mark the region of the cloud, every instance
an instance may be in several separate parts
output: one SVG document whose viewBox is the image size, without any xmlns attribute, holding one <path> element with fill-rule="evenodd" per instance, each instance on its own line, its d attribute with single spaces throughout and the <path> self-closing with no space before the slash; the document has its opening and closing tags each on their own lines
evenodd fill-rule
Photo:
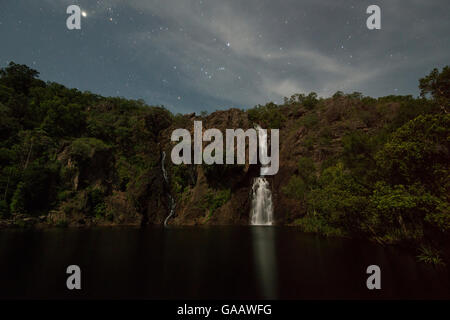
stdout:
<svg viewBox="0 0 450 320">
<path fill-rule="evenodd" d="M 447 62 L 450 53 L 449 18 L 450 6 L 448 1 L 379 1 L 382 13 L 382 30 L 368 31 L 365 24 L 367 16 L 365 8 L 372 3 L 367 0 L 351 0 L 344 3 L 332 0 L 312 1 L 282 0 L 278 1 L 264 0 L 167 0 L 91 1 L 81 0 L 80 5 L 88 11 L 95 11 L 89 22 L 96 28 L 89 29 L 94 45 L 85 48 L 85 55 L 92 58 L 100 54 L 117 62 L 112 71 L 118 81 L 132 73 L 134 81 L 121 90 L 134 97 L 143 97 L 150 104 L 165 104 L 173 110 L 186 112 L 235 106 L 248 107 L 270 101 L 281 101 L 282 96 L 314 91 L 323 96 L 328 96 L 339 90 L 348 92 L 359 91 L 367 95 L 377 96 L 398 93 L 417 93 L 417 80 L 435 67 L 440 67 Z M 71 1 L 48 2 L 49 7 L 58 8 Z M 99 49 L 95 42 L 101 43 L 104 38 L 109 40 L 107 47 Z M 111 76 L 104 75 L 110 87 L 123 85 L 110 80 Z M 113 29 L 105 18 L 111 16 L 118 22 Z M 73 52 L 74 57 L 82 61 L 81 53 Z"/>
<path fill-rule="evenodd" d="M 132 1 L 128 3 L 138 10 L 143 10 L 156 15 L 169 26 L 180 25 L 188 32 L 188 36 L 171 27 L 172 32 L 153 40 L 152 44 L 164 51 L 168 58 L 179 64 L 194 65 L 194 69 L 214 70 L 214 66 L 227 65 L 227 77 L 222 77 L 213 71 L 204 79 L 190 68 L 181 76 L 190 89 L 221 99 L 227 99 L 247 105 L 262 102 L 260 98 L 272 100 L 297 92 L 312 90 L 328 95 L 338 90 L 351 91 L 372 85 L 374 80 L 395 70 L 410 65 L 411 60 L 396 61 L 395 65 L 386 62 L 382 52 L 390 47 L 388 40 L 396 34 L 386 30 L 387 39 L 378 37 L 370 38 L 366 30 L 357 31 L 354 37 L 358 37 L 358 32 L 365 34 L 368 43 L 361 43 L 352 51 L 344 54 L 347 44 L 339 46 L 343 39 L 334 39 L 335 50 L 324 50 L 322 45 L 312 42 L 307 33 L 303 36 L 294 23 L 290 25 L 287 17 L 283 27 L 283 12 L 279 13 L 278 25 L 272 25 L 270 17 L 275 13 L 266 11 L 264 3 L 251 1 L 244 6 L 241 2 L 205 1 L 202 8 L 198 1 L 186 1 L 144 2 Z M 327 40 L 332 34 L 337 38 L 342 37 L 340 30 L 329 29 Z M 293 7 L 284 8 L 288 10 L 300 9 L 298 4 Z M 360 21 L 365 19 L 364 11 L 360 11 Z M 335 10 L 343 11 L 347 9 L 334 5 Z M 244 78 L 245 84 L 239 82 L 237 76 Z M 241 90 L 242 86 L 246 88 L 246 93 Z M 352 15 L 342 14 L 350 19 Z M 361 58 L 352 61 L 353 56 Z M 339 12 L 334 15 L 339 20 Z M 384 45 L 376 47 L 380 41 Z M 204 57 L 202 62 L 198 61 L 200 57 Z M 141 46 L 146 47 L 144 40 Z M 296 41 L 289 42 L 289 38 Z"/>
</svg>

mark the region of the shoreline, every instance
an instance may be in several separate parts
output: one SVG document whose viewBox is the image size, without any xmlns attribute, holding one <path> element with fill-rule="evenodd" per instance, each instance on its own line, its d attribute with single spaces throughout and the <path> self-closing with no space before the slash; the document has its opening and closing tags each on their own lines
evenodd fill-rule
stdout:
<svg viewBox="0 0 450 320">
<path fill-rule="evenodd" d="M 194 228 L 199 229 L 213 227 L 255 227 L 248 224 L 176 224 L 165 227 L 163 223 L 159 224 L 123 223 L 125 224 L 98 222 L 88 221 L 88 223 L 82 224 L 70 224 L 64 225 L 44 222 L 42 217 L 28 217 L 17 219 L 0 219 L 0 230 L 37 231 L 42 231 L 59 229 L 76 230 L 88 230 L 105 228 L 112 229 L 130 228 L 137 229 L 153 228 L 166 229 L 171 229 Z M 426 263 L 418 260 L 418 249 L 421 243 L 410 240 L 403 240 L 391 243 L 381 242 L 374 238 L 362 237 L 357 237 L 349 235 L 328 235 L 317 232 L 308 232 L 303 230 L 297 225 L 290 223 L 291 224 L 275 225 L 269 227 L 276 228 L 296 229 L 301 233 L 307 235 L 316 236 L 325 239 L 333 239 L 359 241 L 363 241 L 368 243 L 386 248 L 390 247 L 399 248 L 409 251 L 411 254 L 416 255 L 416 262 L 425 264 L 436 268 L 441 267 L 448 268 L 449 261 L 443 256 L 445 265 L 435 265 L 431 262 Z"/>
</svg>

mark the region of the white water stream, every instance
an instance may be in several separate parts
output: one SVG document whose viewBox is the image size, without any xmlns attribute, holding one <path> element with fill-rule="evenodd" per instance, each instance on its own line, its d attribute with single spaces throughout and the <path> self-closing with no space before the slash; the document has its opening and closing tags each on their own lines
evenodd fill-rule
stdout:
<svg viewBox="0 0 450 320">
<path fill-rule="evenodd" d="M 273 225 L 273 212 L 272 195 L 269 182 L 266 178 L 262 177 L 258 177 L 254 179 L 252 190 L 252 199 L 250 217 L 250 225 Z M 266 155 L 268 142 L 267 139 L 267 131 L 263 131 L 260 126 L 257 126 L 258 136 L 258 150 Z M 263 170 L 264 172 L 264 165 Z"/>
<path fill-rule="evenodd" d="M 164 222 L 164 226 L 167 226 L 168 220 L 173 216 L 175 212 L 175 208 L 176 204 L 175 201 L 170 193 L 170 192 L 167 194 L 170 202 L 169 207 L 170 211 Z M 161 164 L 164 179 L 169 189 L 169 182 L 167 173 L 165 169 L 165 159 L 166 155 L 164 151 L 163 151 L 162 155 L 162 159 Z"/>
</svg>

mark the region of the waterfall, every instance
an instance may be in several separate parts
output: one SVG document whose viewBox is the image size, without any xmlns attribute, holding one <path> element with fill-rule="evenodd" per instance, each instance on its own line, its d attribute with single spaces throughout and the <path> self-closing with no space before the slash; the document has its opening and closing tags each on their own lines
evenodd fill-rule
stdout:
<svg viewBox="0 0 450 320">
<path fill-rule="evenodd" d="M 254 179 L 252 188 L 251 219 L 251 225 L 272 225 L 273 219 L 272 194 L 269 187 L 269 183 L 266 178 L 258 177 Z"/>
<path fill-rule="evenodd" d="M 273 225 L 273 213 L 272 194 L 270 188 L 269 182 L 266 178 L 262 177 L 254 178 L 252 189 L 252 197 L 250 219 L 251 225 Z M 268 143 L 267 138 L 267 131 L 262 130 L 260 126 L 257 125 L 258 137 L 258 150 L 263 153 L 267 154 L 267 147 Z M 263 166 L 263 173 L 265 166 Z"/>
<path fill-rule="evenodd" d="M 164 225 L 166 228 L 169 219 L 173 216 L 175 212 L 175 208 L 176 204 L 174 199 L 170 193 L 169 191 L 167 195 L 170 203 L 169 204 L 169 214 L 164 221 Z M 166 155 L 164 151 L 162 153 L 162 159 L 161 163 L 163 175 L 164 179 L 169 190 L 170 190 L 170 186 L 167 173 L 164 166 L 165 162 L 165 159 Z"/>
</svg>

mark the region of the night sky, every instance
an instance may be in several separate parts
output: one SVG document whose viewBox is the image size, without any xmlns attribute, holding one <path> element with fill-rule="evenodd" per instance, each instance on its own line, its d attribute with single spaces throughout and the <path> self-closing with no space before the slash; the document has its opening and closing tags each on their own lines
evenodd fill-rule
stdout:
<svg viewBox="0 0 450 320">
<path fill-rule="evenodd" d="M 441 68 L 450 62 L 450 1 L 416 0 L 400 1 L 276 0 L 188 0 L 128 1 L 0 0 L 0 66 L 5 67 L 9 61 L 27 65 L 40 71 L 42 79 L 108 96 L 119 96 L 143 100 L 152 105 L 164 105 L 171 111 L 184 113 L 205 110 L 211 111 L 233 107 L 246 108 L 272 101 L 280 103 L 283 96 L 314 91 L 325 98 L 340 90 L 347 92 L 357 91 L 375 97 L 393 94 L 418 94 L 418 79 L 427 74 L 435 67 Z M 68 30 L 66 26 L 66 8 L 72 4 L 78 4 L 85 13 L 81 23 L 81 30 Z M 371 3 L 381 6 L 381 30 L 368 30 L 366 26 L 366 9 Z"/>
</svg>

